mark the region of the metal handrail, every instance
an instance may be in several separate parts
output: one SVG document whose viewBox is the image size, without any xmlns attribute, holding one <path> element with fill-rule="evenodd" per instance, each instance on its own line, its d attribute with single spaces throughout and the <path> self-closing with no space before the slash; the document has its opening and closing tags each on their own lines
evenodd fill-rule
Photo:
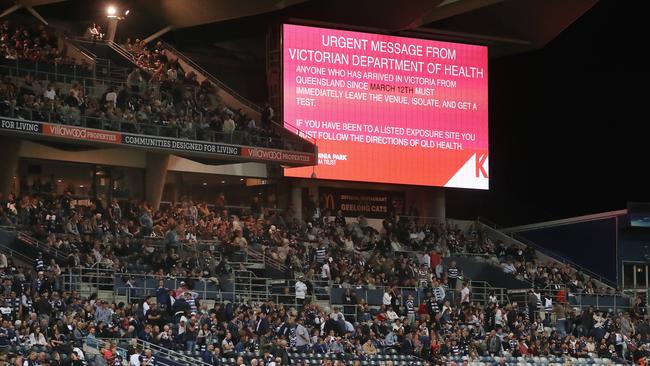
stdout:
<svg viewBox="0 0 650 366">
<path fill-rule="evenodd" d="M 138 338 L 135 343 L 142 348 L 140 349 L 150 349 L 158 354 L 162 354 L 164 357 L 168 358 L 173 361 L 180 361 L 184 363 L 189 365 L 206 366 L 213 366 L 213 365 L 206 363 L 201 360 L 169 349 L 143 340 Z"/>
<path fill-rule="evenodd" d="M 63 42 L 66 48 L 72 48 L 75 50 L 88 62 L 91 67 L 92 65 L 94 75 L 96 76 L 96 67 L 97 57 L 95 54 L 84 48 L 79 46 L 74 40 L 64 35 L 62 35 Z"/>
<path fill-rule="evenodd" d="M 78 38 L 65 36 L 64 39 L 66 43 L 70 44 L 74 47 L 85 56 L 95 62 L 98 58 L 96 54 L 84 47 L 79 44 L 80 39 Z"/>
<path fill-rule="evenodd" d="M 560 264 L 568 264 L 576 270 L 578 270 L 584 273 L 590 277 L 596 279 L 603 284 L 609 287 L 616 289 L 617 287 L 616 283 L 568 259 L 523 237 L 512 234 L 507 234 L 501 231 L 498 225 L 480 216 L 477 221 L 483 225 L 483 226 L 492 230 L 507 238 L 511 239 L 513 242 L 521 247 L 528 245 L 532 246 L 537 251 L 547 256 Z"/>
<path fill-rule="evenodd" d="M 122 47 L 122 46 L 117 43 L 113 41 L 106 41 L 106 44 L 112 49 L 123 57 L 125 58 L 134 65 L 137 66 L 137 60 L 134 55 L 129 52 Z"/>
<path fill-rule="evenodd" d="M 35 258 L 28 257 L 28 256 L 16 251 L 15 250 L 3 245 L 0 245 L 0 252 L 4 252 L 8 254 L 13 258 L 18 258 L 18 259 L 23 261 L 30 265 L 35 262 Z"/>
<path fill-rule="evenodd" d="M 478 294 L 476 290 L 482 290 L 486 296 L 489 292 L 493 292 L 498 298 L 499 303 L 503 304 L 506 303 L 510 303 L 510 302 L 506 288 L 492 286 L 489 282 L 480 280 L 470 280 L 469 285 L 472 295 L 472 301 L 481 303 L 483 305 L 487 304 L 488 299 L 486 298 L 481 301 L 476 301 L 474 295 Z"/>
<path fill-rule="evenodd" d="M 16 108 L 2 116 L 13 118 L 20 118 L 40 122 L 45 122 L 69 125 L 73 127 L 80 127 L 91 128 L 109 131 L 115 131 L 161 137 L 176 138 L 185 140 L 218 142 L 235 145 L 260 147 L 292 151 L 310 152 L 303 148 L 296 150 L 295 142 L 302 143 L 298 140 L 292 142 L 285 138 L 269 137 L 258 136 L 248 131 L 235 131 L 228 133 L 208 130 L 198 131 L 195 127 L 191 130 L 168 126 L 148 123 L 114 120 L 79 115 L 78 118 L 66 119 L 53 119 L 53 113 L 49 111 L 40 112 L 27 108 Z M 44 121 L 38 121 L 33 118 L 35 112 L 46 117 Z M 24 112 L 28 116 L 23 116 Z"/>
<path fill-rule="evenodd" d="M 222 300 L 227 296 L 235 300 L 240 299 L 257 300 L 266 299 L 272 297 L 269 284 L 270 279 L 255 276 L 249 271 L 235 271 L 232 278 L 233 286 L 233 291 L 224 291 L 220 288 L 209 290 L 207 286 L 208 279 L 204 278 L 184 276 L 180 277 L 124 272 L 117 272 L 111 269 L 101 268 L 101 266 L 94 266 L 90 268 L 80 266 L 69 268 L 62 275 L 64 287 L 68 290 L 80 290 L 82 285 L 86 285 L 98 289 L 104 288 L 113 292 L 113 296 L 144 297 L 154 294 L 158 286 L 157 282 L 154 286 L 148 286 L 147 280 L 157 280 L 170 281 L 174 289 L 180 287 L 180 282 L 185 281 L 193 283 L 194 287 L 191 291 L 198 294 L 200 300 Z M 116 278 L 131 278 L 144 280 L 143 286 L 127 287 L 126 283 L 122 286 L 115 286 Z M 241 274 L 249 273 L 245 276 Z"/>
<path fill-rule="evenodd" d="M 67 258 L 66 254 L 55 248 L 53 248 L 44 243 L 39 241 L 25 232 L 20 230 L 17 234 L 16 238 L 22 242 L 30 245 L 48 254 L 53 255 L 56 259 L 64 262 Z"/>
<path fill-rule="evenodd" d="M 193 357 L 184 354 L 180 352 L 174 351 L 152 343 L 143 340 L 139 338 L 105 338 L 97 337 L 98 347 L 102 347 L 107 343 L 115 343 L 121 350 L 126 351 L 123 347 L 119 347 L 119 345 L 132 345 L 134 344 L 143 351 L 149 349 L 157 355 L 166 358 L 170 361 L 180 361 L 187 365 L 208 366 L 213 366 Z"/>
<path fill-rule="evenodd" d="M 19 61 L 17 61 L 15 66 L 11 66 L 4 64 L 0 66 L 0 70 L 8 70 L 7 75 L 17 77 L 20 72 L 32 74 L 35 76 L 45 76 L 47 81 L 59 82 L 60 79 L 63 79 L 63 83 L 70 83 L 79 82 L 83 85 L 84 89 L 88 89 L 92 84 L 92 88 L 97 86 L 94 84 L 105 85 L 111 85 L 122 84 L 126 82 L 126 80 L 119 83 L 112 79 L 88 75 L 89 76 L 78 75 L 75 73 L 71 74 L 60 72 L 58 70 L 56 62 L 55 65 L 55 72 L 39 70 L 37 66 L 34 69 L 23 66 L 21 66 Z M 76 65 L 74 65 L 76 71 Z"/>
<path fill-rule="evenodd" d="M 280 271 L 286 271 L 286 266 L 279 261 L 271 257 L 267 256 L 264 252 L 256 250 L 256 249 L 250 247 L 247 248 L 249 256 L 255 259 L 259 259 L 261 264 L 262 263 L 265 265 L 269 265 L 273 268 Z"/>
<path fill-rule="evenodd" d="M 611 308 L 615 310 L 623 309 L 624 310 L 632 309 L 634 306 L 630 300 L 629 305 L 625 305 L 621 303 L 623 299 L 631 300 L 632 297 L 625 293 L 611 294 L 592 294 L 581 292 L 567 292 L 567 301 L 570 307 L 580 308 L 580 309 L 592 307 L 596 309 L 607 308 Z M 530 289 L 510 289 L 506 291 L 510 296 L 515 297 L 516 294 L 522 294 L 523 298 L 520 300 L 525 303 L 527 299 L 525 297 Z M 556 296 L 560 290 L 555 290 L 548 287 L 539 291 L 540 294 L 547 295 L 555 301 Z M 583 297 L 589 297 L 595 299 L 595 304 L 583 304 Z M 613 303 L 603 303 L 601 299 L 608 299 L 613 300 Z M 572 296 L 576 301 L 576 303 L 570 303 L 569 300 Z"/>
<path fill-rule="evenodd" d="M 262 112 L 262 108 L 261 108 L 256 104 L 241 95 L 215 77 L 198 64 L 171 45 L 164 41 L 160 41 L 165 49 L 166 48 L 176 56 L 181 59 L 188 64 L 193 68 L 199 71 L 208 79 L 220 88 L 227 91 L 228 93 L 232 95 L 243 104 L 260 113 Z"/>
</svg>

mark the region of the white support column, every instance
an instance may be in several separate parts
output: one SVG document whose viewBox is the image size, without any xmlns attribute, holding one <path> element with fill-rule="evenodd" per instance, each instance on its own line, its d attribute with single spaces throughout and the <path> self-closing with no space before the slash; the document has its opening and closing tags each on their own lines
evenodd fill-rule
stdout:
<svg viewBox="0 0 650 366">
<path fill-rule="evenodd" d="M 108 26 L 106 38 L 109 42 L 114 42 L 117 26 L 119 21 L 119 17 L 109 17 L 108 20 Z"/>
</svg>

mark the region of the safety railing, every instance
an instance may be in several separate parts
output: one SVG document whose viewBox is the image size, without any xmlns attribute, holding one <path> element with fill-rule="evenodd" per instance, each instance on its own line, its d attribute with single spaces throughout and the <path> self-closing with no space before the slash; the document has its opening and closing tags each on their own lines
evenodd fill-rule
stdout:
<svg viewBox="0 0 650 366">
<path fill-rule="evenodd" d="M 494 296 L 499 303 L 499 304 L 503 304 L 511 302 L 510 301 L 507 290 L 506 288 L 496 287 L 491 286 L 487 281 L 469 280 L 469 286 L 471 293 L 471 301 L 484 305 L 488 304 L 490 301 L 490 296 Z"/>
<path fill-rule="evenodd" d="M 272 268 L 282 272 L 286 271 L 286 266 L 276 259 L 267 255 L 263 251 L 250 247 L 247 249 L 248 257 L 253 263 L 262 263 L 265 267 L 268 266 Z"/>
<path fill-rule="evenodd" d="M 183 365 L 208 366 L 214 366 L 204 362 L 200 359 L 192 357 L 176 351 L 168 349 L 168 348 L 138 339 L 137 338 L 136 345 L 142 349 L 149 349 L 153 351 L 157 356 L 161 356 L 170 360 L 178 362 Z"/>
<path fill-rule="evenodd" d="M 507 234 L 499 230 L 499 226 L 496 224 L 484 218 L 480 217 L 477 219 L 490 234 L 506 243 L 511 243 L 521 247 L 532 246 L 538 252 L 544 255 L 549 259 L 558 263 L 571 266 L 574 270 L 579 271 L 609 287 L 616 289 L 617 287 L 616 283 L 574 262 L 567 258 L 562 256 L 527 239 L 515 234 Z"/>
<path fill-rule="evenodd" d="M 12 259 L 17 260 L 24 262 L 24 264 L 31 266 L 34 262 L 36 258 L 30 257 L 26 255 L 8 247 L 3 245 L 0 245 L 0 252 L 4 253 L 10 256 Z"/>
<path fill-rule="evenodd" d="M 129 52 L 120 45 L 112 41 L 106 41 L 106 44 L 117 53 L 124 58 L 128 60 L 135 66 L 137 66 L 137 60 L 133 54 Z"/>
<path fill-rule="evenodd" d="M 51 257 L 55 259 L 57 262 L 62 263 L 67 259 L 67 253 L 63 252 L 56 248 L 39 241 L 35 238 L 31 236 L 25 232 L 21 231 L 17 233 L 16 239 Z"/>
<path fill-rule="evenodd" d="M 181 282 L 185 283 L 191 292 L 195 294 L 199 300 L 232 301 L 242 302 L 255 301 L 265 301 L 271 297 L 269 279 L 255 276 L 252 272 L 240 270 L 233 272 L 233 276 L 219 276 L 204 278 L 182 276 L 165 276 L 137 273 L 117 272 L 100 265 L 96 265 L 90 268 L 84 267 L 69 268 L 61 277 L 64 289 L 68 291 L 92 292 L 105 291 L 111 291 L 114 297 L 126 297 L 128 301 L 141 300 L 154 294 L 160 286 L 160 280 L 165 288 L 176 289 L 181 287 Z"/>
<path fill-rule="evenodd" d="M 194 69 L 198 71 L 205 77 L 218 87 L 226 91 L 238 100 L 243 104 L 258 112 L 262 113 L 262 109 L 259 106 L 238 93 L 234 90 L 207 71 L 191 59 L 175 48 L 171 45 L 163 41 L 161 41 L 164 48 L 168 50 L 176 57 L 192 67 Z"/>
<path fill-rule="evenodd" d="M 559 284 L 551 284 L 543 289 L 536 290 L 539 295 L 543 298 L 550 298 L 553 304 L 559 301 L 563 301 L 570 307 L 582 309 L 592 307 L 595 309 L 619 311 L 617 310 L 627 311 L 633 308 L 632 298 L 627 294 L 606 294 L 579 292 L 573 292 L 568 290 L 565 285 Z M 507 289 L 508 297 L 522 306 L 527 305 L 528 296 L 530 289 Z M 542 301 L 542 307 L 545 305 Z"/>
<path fill-rule="evenodd" d="M 193 293 L 196 293 L 199 300 L 234 300 L 234 293 L 223 291 L 208 279 L 170 277 L 142 274 L 120 273 L 100 268 L 88 268 L 78 267 L 69 270 L 62 275 L 64 288 L 69 291 L 91 292 L 106 291 L 112 292 L 114 297 L 126 297 L 129 302 L 143 299 L 154 294 L 159 287 L 158 283 L 161 279 L 166 287 L 172 289 L 179 288 L 182 281 L 191 283 Z M 134 284 L 126 284 L 131 280 Z"/>
<path fill-rule="evenodd" d="M 297 139 L 291 139 L 271 137 L 253 132 L 236 130 L 231 132 L 220 132 L 206 128 L 174 126 L 167 123 L 157 124 L 142 122 L 127 121 L 122 119 L 105 119 L 73 114 L 54 113 L 49 110 L 36 110 L 28 108 L 10 106 L 8 109 L 0 110 L 1 116 L 41 122 L 45 122 L 110 131 L 115 131 L 161 137 L 176 138 L 184 140 L 190 140 L 216 142 L 220 142 L 228 144 L 269 148 L 291 151 L 300 151 L 313 152 L 313 146 L 304 145 Z"/>
<path fill-rule="evenodd" d="M 234 272 L 234 296 L 236 301 L 240 303 L 246 303 L 250 301 L 257 302 L 263 302 L 268 300 L 270 295 L 271 295 L 268 278 L 258 278 L 253 272 L 239 270 Z"/>
<path fill-rule="evenodd" d="M 156 358 L 156 364 L 171 366 L 180 364 L 184 365 L 203 366 L 214 366 L 204 362 L 200 359 L 184 354 L 181 352 L 169 349 L 143 340 L 138 338 L 97 338 L 98 348 L 97 346 L 98 351 L 108 343 L 114 344 L 118 346 L 118 350 L 122 350 L 126 351 L 127 348 L 135 347 L 143 351 L 151 350 Z M 171 364 L 169 361 L 175 362 Z"/>
<path fill-rule="evenodd" d="M 95 50 L 99 47 L 107 47 L 116 53 L 121 57 L 132 63 L 134 67 L 137 67 L 137 61 L 134 56 L 118 44 L 112 41 L 108 40 L 91 40 L 83 38 L 69 38 L 68 41 L 74 44 L 77 48 L 82 50 L 86 53 L 94 56 L 95 60 L 99 60 L 100 59 L 93 50 Z M 122 67 L 117 67 L 120 69 L 125 69 Z M 108 57 L 108 54 L 102 56 Z"/>
<path fill-rule="evenodd" d="M 10 76 L 20 78 L 30 75 L 40 80 L 55 83 L 67 83 L 72 84 L 76 82 L 79 83 L 86 89 L 93 87 L 105 86 L 105 87 L 118 85 L 125 82 L 126 78 L 119 82 L 115 80 L 94 75 L 94 70 L 85 68 L 76 64 L 64 63 L 54 63 L 30 62 L 23 60 L 14 60 L 0 59 L 0 73 Z"/>
</svg>

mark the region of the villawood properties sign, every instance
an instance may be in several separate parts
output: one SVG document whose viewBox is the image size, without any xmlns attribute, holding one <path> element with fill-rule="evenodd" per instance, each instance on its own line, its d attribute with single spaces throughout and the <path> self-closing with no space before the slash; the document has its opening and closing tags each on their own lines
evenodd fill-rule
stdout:
<svg viewBox="0 0 650 366">
<path fill-rule="evenodd" d="M 186 152 L 218 157 L 240 157 L 246 159 L 261 161 L 305 165 L 313 164 L 315 160 L 313 153 L 290 151 L 258 147 L 250 147 L 205 141 L 187 140 L 165 137 L 143 135 L 95 129 L 77 126 L 64 125 L 45 122 L 30 121 L 1 117 L 0 122 L 0 131 L 6 131 L 15 133 L 48 136 L 66 140 L 89 141 L 108 144 L 123 145 L 137 148 L 167 150 L 171 152 Z"/>
<path fill-rule="evenodd" d="M 319 190 L 320 201 L 323 207 L 331 211 L 334 216 L 339 208 L 345 217 L 356 217 L 362 215 L 369 218 L 385 218 L 389 212 L 393 212 L 400 214 L 404 214 L 405 199 L 404 192 L 367 190 L 344 189 L 338 188 L 320 187 Z"/>
</svg>

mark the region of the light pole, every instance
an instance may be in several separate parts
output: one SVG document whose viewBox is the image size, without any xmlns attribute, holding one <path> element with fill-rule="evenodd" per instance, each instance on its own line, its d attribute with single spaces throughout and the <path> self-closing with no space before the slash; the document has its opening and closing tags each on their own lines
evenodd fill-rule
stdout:
<svg viewBox="0 0 650 366">
<path fill-rule="evenodd" d="M 119 21 L 124 19 L 124 17 L 128 15 L 130 11 L 126 10 L 122 15 L 118 8 L 113 5 L 109 5 L 106 10 L 106 14 L 108 19 L 107 41 L 114 42 L 117 26 Z"/>
</svg>

